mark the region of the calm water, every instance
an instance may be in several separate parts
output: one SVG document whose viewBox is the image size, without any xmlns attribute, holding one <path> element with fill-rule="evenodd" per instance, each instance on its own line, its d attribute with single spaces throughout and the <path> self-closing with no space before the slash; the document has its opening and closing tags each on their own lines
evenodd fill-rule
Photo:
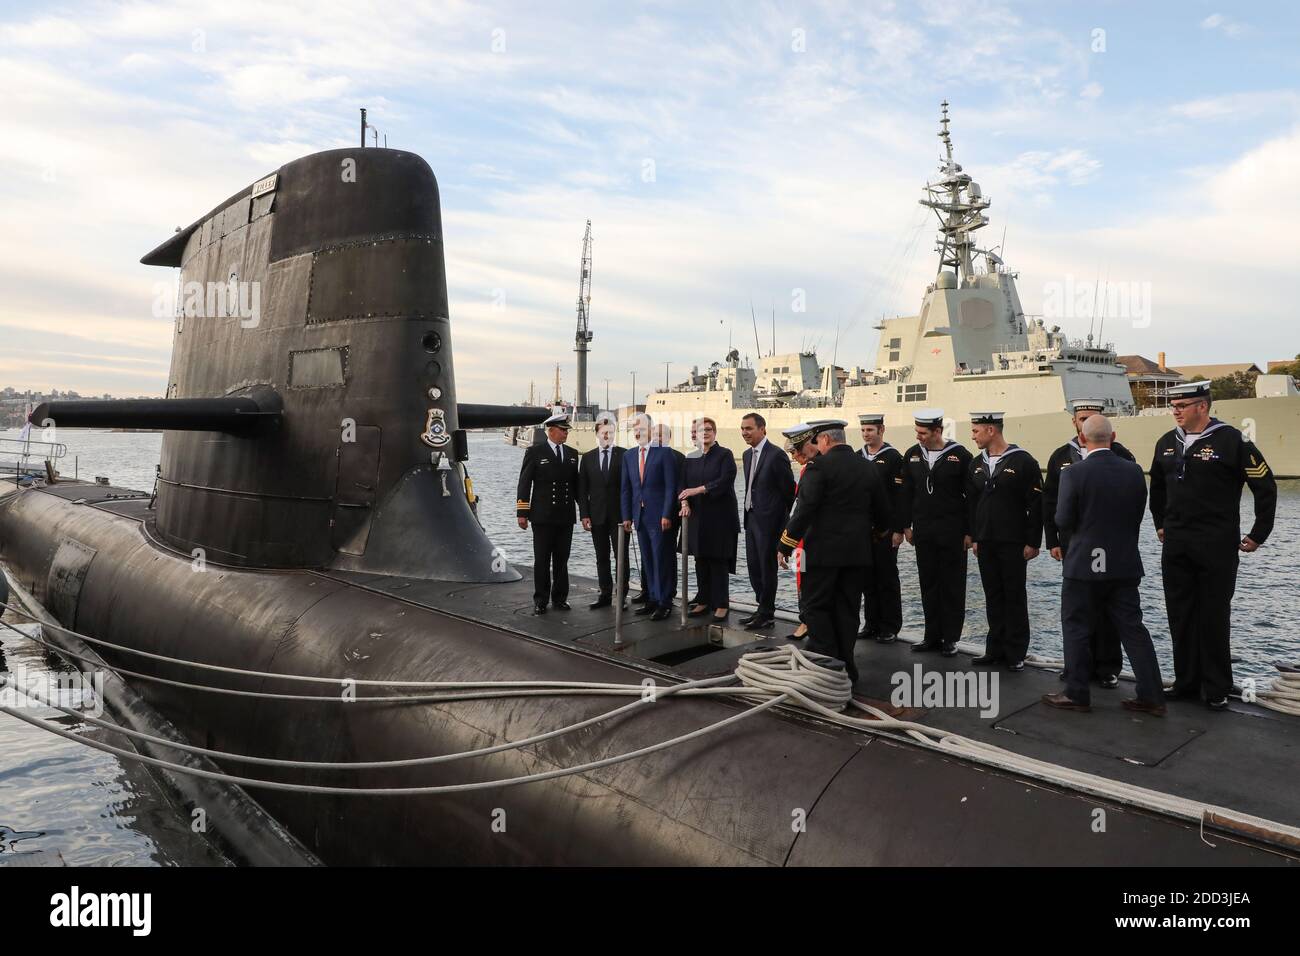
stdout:
<svg viewBox="0 0 1300 956">
<path fill-rule="evenodd" d="M 221 864 L 225 861 L 203 841 L 192 834 L 150 774 L 141 767 L 76 745 L 0 714 L 0 837 L 8 830 L 46 833 L 9 846 L 0 842 L 0 863 L 4 852 L 56 850 L 73 865 Z M 1281 482 L 1276 529 L 1265 547 L 1252 556 L 1243 556 L 1234 605 L 1234 649 L 1237 677 L 1268 674 L 1272 660 L 1300 661 L 1290 610 L 1295 595 L 1296 573 L 1291 561 L 1300 548 L 1300 481 Z M 490 537 L 512 561 L 531 564 L 531 535 L 516 525 L 514 504 L 521 449 L 506 445 L 497 434 L 471 435 L 469 471 L 480 499 L 479 515 Z M 162 435 L 67 430 L 59 436 L 69 449 L 61 471 L 86 478 L 106 474 L 116 485 L 147 490 L 152 486 Z M 1061 654 L 1059 619 L 1060 569 L 1045 553 L 1029 564 L 1029 597 L 1034 653 L 1057 657 Z M 1142 588 L 1146 614 L 1166 676 L 1172 676 L 1163 594 L 1159 574 L 1159 547 L 1148 521 L 1142 533 L 1143 556 L 1149 575 Z M 24 664 L 31 672 L 63 667 L 32 642 L 0 628 L 0 651 L 10 667 Z M 905 632 L 917 633 L 921 620 L 914 560 L 906 543 L 899 563 L 903 587 Z M 980 641 L 985 633 L 983 596 L 973 558 L 968 579 L 966 639 Z M 595 578 L 594 557 L 589 538 L 577 528 L 571 562 L 572 573 Z M 65 727 L 113 741 L 113 736 L 52 711 L 36 710 L 36 716 L 62 719 Z M 742 546 L 731 592 L 740 600 L 750 599 Z M 777 600 L 789 609 L 795 607 L 794 576 L 784 572 Z M 1250 525 L 1253 502 L 1248 493 L 1243 497 L 1243 528 Z M 16 437 L 16 432 L 0 432 L 0 437 Z"/>
</svg>

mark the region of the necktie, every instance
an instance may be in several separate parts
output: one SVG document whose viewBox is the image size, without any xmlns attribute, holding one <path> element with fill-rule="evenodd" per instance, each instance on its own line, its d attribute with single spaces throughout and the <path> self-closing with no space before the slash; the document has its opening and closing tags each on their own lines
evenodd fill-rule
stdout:
<svg viewBox="0 0 1300 956">
<path fill-rule="evenodd" d="M 601 456 L 601 467 L 602 475 L 606 477 L 608 476 L 608 459 L 609 449 L 602 449 Z"/>
<path fill-rule="evenodd" d="M 640 450 L 639 469 L 639 477 L 643 483 L 644 478 L 645 466 L 647 450 L 645 446 L 641 446 Z"/>
<path fill-rule="evenodd" d="M 756 473 L 761 451 L 762 443 L 754 447 L 751 463 L 749 478 L 746 489 L 745 502 L 745 510 L 752 510 L 752 486 Z"/>
</svg>

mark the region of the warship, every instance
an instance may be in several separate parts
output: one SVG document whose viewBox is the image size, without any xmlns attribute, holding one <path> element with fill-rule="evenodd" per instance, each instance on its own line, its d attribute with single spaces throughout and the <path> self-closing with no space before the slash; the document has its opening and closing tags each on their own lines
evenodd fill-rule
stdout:
<svg viewBox="0 0 1300 956">
<path fill-rule="evenodd" d="M 1300 800 L 1292 787 L 1297 717 L 1242 701 L 1228 715 L 1174 707 L 1165 723 L 1102 708 L 1081 724 L 1037 704 L 1055 671 L 1010 676 L 993 708 L 937 705 L 926 696 L 905 708 L 882 708 L 893 674 L 913 672 L 903 644 L 860 648 L 862 683 L 849 688 L 839 661 L 812 659 L 785 640 L 719 627 L 623 619 L 621 607 L 533 616 L 531 569 L 511 566 L 479 526 L 466 478 L 467 429 L 534 426 L 548 410 L 458 402 L 438 187 L 426 161 L 407 151 L 364 148 L 322 151 L 285 164 L 170 236 L 141 261 L 175 273 L 179 289 L 258 283 L 261 312 L 245 316 L 230 295 L 216 314 L 179 297 L 166 398 L 45 403 L 31 414 L 35 428 L 162 428 L 162 454 L 153 490 L 62 478 L 52 466 L 0 492 L 0 555 L 10 612 L 40 624 L 38 640 L 79 667 L 102 667 L 159 720 L 124 721 L 124 731 L 166 723 L 175 733 L 132 732 L 113 745 L 79 735 L 85 716 L 48 721 L 7 705 L 0 712 L 161 771 L 237 789 L 234 811 L 183 798 L 217 832 L 267 816 L 313 859 L 329 864 L 1152 864 L 1293 865 L 1300 861 Z M 969 658 L 953 658 L 934 672 L 960 682 Z M 296 858 L 268 849 L 264 861 Z"/>
<path fill-rule="evenodd" d="M 684 446 L 692 420 L 708 415 L 718 424 L 718 441 L 739 455 L 745 447 L 739 433 L 740 420 L 751 411 L 764 415 L 771 433 L 814 417 L 835 416 L 856 423 L 859 413 L 884 413 L 886 427 L 911 444 L 913 410 L 931 406 L 945 410 L 945 434 L 950 440 L 967 441 L 970 409 L 1004 410 L 1008 437 L 1045 465 L 1053 450 L 1074 435 L 1068 411 L 1074 398 L 1101 399 L 1125 445 L 1135 450 L 1145 469 L 1148 451 L 1172 426 L 1167 408 L 1137 408 L 1126 371 L 1111 344 L 1100 342 L 1091 331 L 1075 340 L 1043 318 L 1025 315 L 1017 290 L 1018 273 L 1009 269 L 998 249 L 979 248 L 976 233 L 989 225 L 990 197 L 954 157 L 947 101 L 943 102 L 939 135 L 944 151 L 937 178 L 925 185 L 921 201 L 937 218 L 938 273 L 926 287 L 918 314 L 883 319 L 877 326 L 879 342 L 871 369 L 822 364 L 814 350 L 765 355 L 751 365 L 735 348 L 702 372 L 697 365 L 685 381 L 644 395 L 646 412 L 673 427 L 674 443 Z M 1300 395 L 1289 375 L 1260 375 L 1256 381 L 1256 397 L 1215 401 L 1214 416 L 1253 435 L 1278 477 L 1300 477 Z M 583 451 L 595 444 L 594 426 L 580 423 L 570 440 Z M 1095 287 L 1090 301 L 1114 298 L 1116 307 L 1136 308 L 1142 292 L 1097 296 Z M 1065 287 L 1053 294 L 1060 313 L 1073 313 L 1077 294 Z"/>
</svg>

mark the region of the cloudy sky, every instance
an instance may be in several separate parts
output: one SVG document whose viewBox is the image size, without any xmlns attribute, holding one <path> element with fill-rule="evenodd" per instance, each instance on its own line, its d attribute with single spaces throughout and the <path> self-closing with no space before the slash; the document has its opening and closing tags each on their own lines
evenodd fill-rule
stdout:
<svg viewBox="0 0 1300 956">
<path fill-rule="evenodd" d="M 559 361 L 566 398 L 572 391 L 574 304 L 583 221 L 594 221 L 592 399 L 628 400 L 633 370 L 643 386 L 722 357 L 730 340 L 753 357 L 752 300 L 766 352 L 775 310 L 778 351 L 814 344 L 842 365 L 871 364 L 879 316 L 914 313 L 936 264 L 932 227 L 917 199 L 938 158 L 938 102 L 949 100 L 958 158 L 994 201 L 984 240 L 1004 244 L 1028 313 L 1041 313 L 1055 289 L 1104 281 L 1149 295 L 1149 313 L 1108 317 L 1104 334 L 1122 353 L 1167 351 L 1170 363 L 1278 359 L 1298 353 L 1296 224 L 1300 222 L 1300 14 L 1292 3 L 871 3 L 322 3 L 168 2 L 0 4 L 0 162 L 0 386 L 161 395 L 167 378 L 172 325 L 150 313 L 160 270 L 138 265 L 140 255 L 236 190 L 301 154 L 355 143 L 361 106 L 392 145 L 425 156 L 440 180 L 460 399 L 511 402 L 526 397 L 529 380 L 549 391 Z M 1056 320 L 1075 336 L 1087 333 L 1087 314 Z"/>
</svg>

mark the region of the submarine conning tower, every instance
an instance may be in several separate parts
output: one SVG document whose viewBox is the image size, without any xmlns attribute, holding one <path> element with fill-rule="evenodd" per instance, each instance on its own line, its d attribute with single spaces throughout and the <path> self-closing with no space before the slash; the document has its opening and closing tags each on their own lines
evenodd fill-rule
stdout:
<svg viewBox="0 0 1300 956">
<path fill-rule="evenodd" d="M 352 148 L 326 151 L 300 158 L 244 189 L 146 255 L 142 263 L 179 268 L 172 360 L 166 399 L 49 403 L 32 413 L 37 424 L 164 428 L 153 531 L 163 542 L 191 554 L 198 548 L 214 563 L 267 568 L 323 567 L 423 578 L 476 581 L 513 580 L 520 576 L 493 549 L 471 509 L 464 484 L 465 428 L 537 423 L 546 409 L 457 405 L 438 187 L 429 165 L 416 154 L 390 149 Z"/>
</svg>

